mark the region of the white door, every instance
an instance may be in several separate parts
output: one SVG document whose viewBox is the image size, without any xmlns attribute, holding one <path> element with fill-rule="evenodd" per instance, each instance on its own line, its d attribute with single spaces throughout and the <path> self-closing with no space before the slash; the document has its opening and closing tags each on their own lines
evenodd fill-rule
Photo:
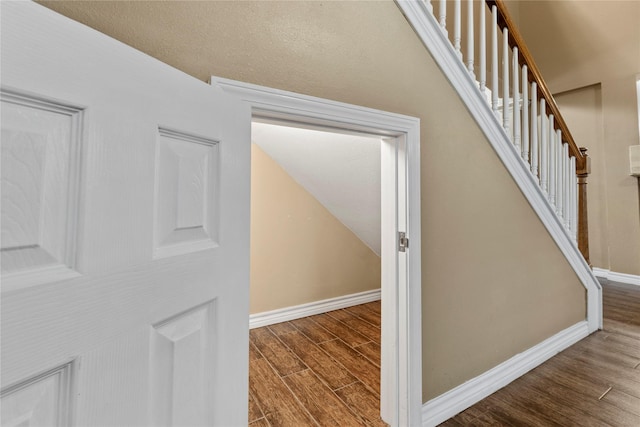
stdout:
<svg viewBox="0 0 640 427">
<path fill-rule="evenodd" d="M 2 69 L 2 226 L 2 334 L 1 338 L 2 426 L 85 426 L 246 425 L 247 415 L 250 110 L 233 97 L 120 43 L 31 2 L 1 2 Z"/>
</svg>

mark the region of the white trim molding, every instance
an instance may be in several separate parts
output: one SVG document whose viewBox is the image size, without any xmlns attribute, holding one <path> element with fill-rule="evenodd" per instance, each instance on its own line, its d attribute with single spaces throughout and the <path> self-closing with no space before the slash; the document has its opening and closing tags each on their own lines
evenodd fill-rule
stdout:
<svg viewBox="0 0 640 427">
<path fill-rule="evenodd" d="M 370 302 L 380 300 L 381 296 L 380 288 L 374 290 L 366 291 L 304 304 L 253 314 L 250 315 L 249 325 L 250 329 L 261 327 L 297 319 L 336 310 Z"/>
<path fill-rule="evenodd" d="M 383 217 L 382 235 L 392 233 L 395 248 L 397 232 L 404 231 L 412 244 L 405 252 L 394 251 L 393 264 L 393 285 L 383 277 L 382 283 L 383 303 L 390 310 L 382 309 L 382 361 L 381 414 L 388 423 L 395 426 L 415 426 L 421 424 L 422 388 L 421 271 L 420 140 L 420 120 L 417 118 L 246 83 L 212 76 L 210 84 L 224 92 L 237 96 L 251 106 L 253 118 L 261 120 L 293 123 L 299 126 L 318 127 L 380 136 L 384 144 L 393 145 L 394 150 L 382 150 L 383 162 L 392 161 L 396 172 L 393 197 L 396 208 L 388 224 Z M 402 194 L 398 195 L 399 183 L 403 184 Z M 398 209 L 401 200 L 405 209 Z M 406 210 L 401 217 L 398 212 Z"/>
<path fill-rule="evenodd" d="M 585 337 L 589 335 L 589 328 L 586 321 L 582 321 L 562 331 L 529 349 L 515 356 L 480 375 L 445 393 L 425 403 L 422 408 L 422 426 L 427 427 L 435 426 L 463 411 L 474 404 L 495 392 Z"/>
<path fill-rule="evenodd" d="M 610 282 L 640 286 L 640 275 L 635 275 L 615 272 L 605 269 L 598 268 L 594 267 L 593 270 L 594 275 L 599 279 L 601 283 L 608 283 Z"/>
<path fill-rule="evenodd" d="M 426 48 L 431 54 L 476 121 L 500 159 L 566 258 L 587 291 L 587 321 L 591 332 L 602 328 L 602 288 L 582 255 L 556 214 L 554 209 L 547 200 L 526 163 L 522 159 L 480 91 L 430 10 L 427 2 L 412 0 L 396 0 L 397 4 Z"/>
</svg>

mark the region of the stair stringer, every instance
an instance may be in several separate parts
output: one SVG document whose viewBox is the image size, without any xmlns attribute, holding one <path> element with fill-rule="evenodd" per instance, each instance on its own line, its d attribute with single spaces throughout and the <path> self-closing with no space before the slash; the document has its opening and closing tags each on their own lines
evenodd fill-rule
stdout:
<svg viewBox="0 0 640 427">
<path fill-rule="evenodd" d="M 528 165 L 520 156 L 466 68 L 430 10 L 430 5 L 420 0 L 396 0 L 397 5 L 460 97 L 505 167 L 565 257 L 587 291 L 587 322 L 590 333 L 602 328 L 602 288 L 578 248 L 569 235 L 539 186 Z"/>
</svg>

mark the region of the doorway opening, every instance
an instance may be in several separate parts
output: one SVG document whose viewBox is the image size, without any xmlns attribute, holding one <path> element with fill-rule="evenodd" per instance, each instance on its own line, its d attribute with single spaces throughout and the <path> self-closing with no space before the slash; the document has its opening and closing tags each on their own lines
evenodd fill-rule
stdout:
<svg viewBox="0 0 640 427">
<path fill-rule="evenodd" d="M 290 424 L 302 425 L 308 416 L 321 425 L 375 423 L 380 421 L 381 307 L 380 301 L 381 273 L 381 138 L 352 132 L 338 132 L 334 129 L 301 127 L 292 124 L 256 119 L 252 122 L 251 212 L 250 359 L 249 422 L 267 422 L 283 417 L 291 417 Z"/>
<path fill-rule="evenodd" d="M 329 130 L 342 134 L 366 135 L 380 139 L 380 180 L 381 226 L 380 230 L 382 318 L 380 397 L 381 403 L 380 412 L 383 420 L 392 425 L 417 425 L 421 423 L 422 393 L 421 299 L 420 210 L 420 121 L 415 118 L 249 84 L 212 76 L 211 82 L 226 92 L 239 97 L 251 108 L 250 121 L 291 125 L 296 128 Z"/>
</svg>

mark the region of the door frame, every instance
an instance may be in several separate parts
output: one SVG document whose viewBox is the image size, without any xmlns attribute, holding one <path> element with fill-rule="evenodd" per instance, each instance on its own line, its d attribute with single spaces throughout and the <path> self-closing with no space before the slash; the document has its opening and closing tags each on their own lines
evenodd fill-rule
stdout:
<svg viewBox="0 0 640 427">
<path fill-rule="evenodd" d="M 421 282 L 420 148 L 420 120 L 416 118 L 294 93 L 212 76 L 210 83 L 225 92 L 237 96 L 251 107 L 252 117 L 349 132 L 357 132 L 381 137 L 382 221 L 382 339 L 381 416 L 391 425 L 421 425 L 422 391 Z M 398 231 L 404 231 L 409 239 L 409 246 L 405 253 L 398 250 Z"/>
</svg>

